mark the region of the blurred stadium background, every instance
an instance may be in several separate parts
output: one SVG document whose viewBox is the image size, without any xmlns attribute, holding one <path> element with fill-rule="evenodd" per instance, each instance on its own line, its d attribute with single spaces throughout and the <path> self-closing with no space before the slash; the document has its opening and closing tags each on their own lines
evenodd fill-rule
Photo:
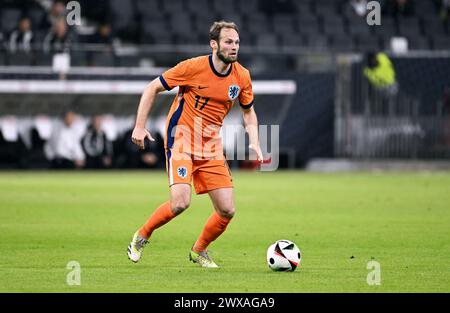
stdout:
<svg viewBox="0 0 450 313">
<path fill-rule="evenodd" d="M 379 0 L 381 7 L 381 25 L 368 26 L 366 19 L 366 1 L 340 0 L 226 0 L 138 0 L 132 1 L 110 0 L 79 0 L 81 11 L 81 25 L 68 26 L 66 22 L 66 1 L 38 0 L 0 0 L 0 168 L 43 168 L 72 166 L 51 162 L 53 154 L 46 149 L 64 115 L 71 110 L 76 136 L 91 161 L 77 166 L 95 168 L 127 168 L 144 167 L 163 168 L 162 135 L 165 119 L 173 94 L 167 93 L 159 97 L 149 123 L 151 130 L 161 135 L 157 143 L 144 152 L 137 151 L 130 142 L 129 136 L 140 95 L 146 83 L 183 59 L 209 53 L 208 30 L 213 21 L 222 19 L 234 21 L 240 28 L 241 41 L 240 62 L 251 71 L 255 85 L 256 107 L 260 124 L 280 124 L 280 168 L 350 169 L 349 164 L 367 165 L 377 160 L 401 160 L 403 165 L 412 160 L 415 167 L 425 164 L 446 169 L 450 150 L 450 2 L 445 0 Z M 104 134 L 96 141 L 87 136 L 92 119 L 95 115 Z M 234 110 L 226 123 L 241 123 L 239 111 Z M 252 167 L 251 162 L 234 162 L 233 167 Z"/>
</svg>

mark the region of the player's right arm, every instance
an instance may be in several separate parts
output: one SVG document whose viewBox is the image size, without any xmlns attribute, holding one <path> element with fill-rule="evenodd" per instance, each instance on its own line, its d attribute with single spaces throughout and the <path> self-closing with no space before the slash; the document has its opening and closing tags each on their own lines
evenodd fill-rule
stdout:
<svg viewBox="0 0 450 313">
<path fill-rule="evenodd" d="M 132 136 L 132 141 L 142 149 L 144 149 L 144 141 L 146 137 L 153 142 L 154 140 L 150 134 L 145 128 L 147 118 L 155 99 L 157 93 L 167 90 L 170 90 L 177 86 L 185 86 L 190 78 L 192 77 L 192 60 L 185 60 L 165 72 L 160 76 L 151 82 L 145 89 L 140 101 L 137 114 L 135 127 Z"/>
<path fill-rule="evenodd" d="M 161 92 L 166 90 L 158 77 L 151 82 L 147 86 L 144 91 L 141 97 L 137 112 L 136 121 L 134 129 L 132 135 L 132 142 L 137 145 L 140 149 L 144 149 L 144 145 L 145 137 L 152 141 L 154 140 L 150 133 L 145 127 L 147 120 L 149 114 L 153 105 L 157 94 Z"/>
</svg>

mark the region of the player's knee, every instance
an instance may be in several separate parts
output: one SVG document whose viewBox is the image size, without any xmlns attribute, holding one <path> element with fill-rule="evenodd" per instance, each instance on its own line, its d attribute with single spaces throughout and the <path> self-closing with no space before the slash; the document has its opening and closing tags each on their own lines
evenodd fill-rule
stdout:
<svg viewBox="0 0 450 313">
<path fill-rule="evenodd" d="M 224 217 L 226 218 L 230 218 L 230 219 L 234 217 L 235 213 L 235 208 L 233 207 L 229 207 L 231 208 L 224 208 L 220 209 L 220 210 L 219 214 Z"/>
<path fill-rule="evenodd" d="M 180 214 L 181 213 L 189 207 L 190 203 L 190 202 L 189 198 L 181 197 L 180 198 L 172 200 L 171 202 L 171 206 L 172 212 L 176 215 Z"/>
</svg>

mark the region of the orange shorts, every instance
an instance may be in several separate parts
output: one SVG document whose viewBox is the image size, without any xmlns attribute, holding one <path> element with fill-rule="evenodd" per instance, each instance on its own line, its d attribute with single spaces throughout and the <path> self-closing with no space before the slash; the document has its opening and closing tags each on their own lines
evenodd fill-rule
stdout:
<svg viewBox="0 0 450 313">
<path fill-rule="evenodd" d="M 202 194 L 215 189 L 222 188 L 233 188 L 231 173 L 227 162 L 225 158 L 220 159 L 202 160 L 197 160 L 192 156 L 190 154 L 177 152 L 170 149 L 166 149 L 166 168 L 168 173 L 169 187 L 175 184 L 186 183 L 191 185 L 191 181 L 193 181 L 196 194 Z"/>
</svg>

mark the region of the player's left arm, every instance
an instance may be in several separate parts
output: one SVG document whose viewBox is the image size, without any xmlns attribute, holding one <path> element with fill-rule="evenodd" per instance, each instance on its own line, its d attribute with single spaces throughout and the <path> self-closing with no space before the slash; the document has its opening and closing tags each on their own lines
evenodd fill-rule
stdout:
<svg viewBox="0 0 450 313">
<path fill-rule="evenodd" d="M 244 78 L 243 85 L 244 87 L 239 95 L 239 101 L 241 109 L 243 113 L 244 126 L 249 136 L 250 143 L 249 148 L 255 152 L 257 157 L 257 160 L 262 163 L 263 161 L 263 157 L 262 152 L 260 147 L 258 129 L 258 121 L 256 113 L 254 109 L 254 98 L 251 78 L 249 73 L 246 69 L 243 74 Z"/>
<path fill-rule="evenodd" d="M 250 143 L 249 148 L 253 150 L 256 154 L 258 162 L 263 162 L 263 157 L 262 152 L 260 147 L 258 129 L 258 121 L 256 113 L 252 105 L 251 107 L 247 109 L 241 108 L 243 115 L 244 125 L 247 132 L 249 136 Z"/>
</svg>

